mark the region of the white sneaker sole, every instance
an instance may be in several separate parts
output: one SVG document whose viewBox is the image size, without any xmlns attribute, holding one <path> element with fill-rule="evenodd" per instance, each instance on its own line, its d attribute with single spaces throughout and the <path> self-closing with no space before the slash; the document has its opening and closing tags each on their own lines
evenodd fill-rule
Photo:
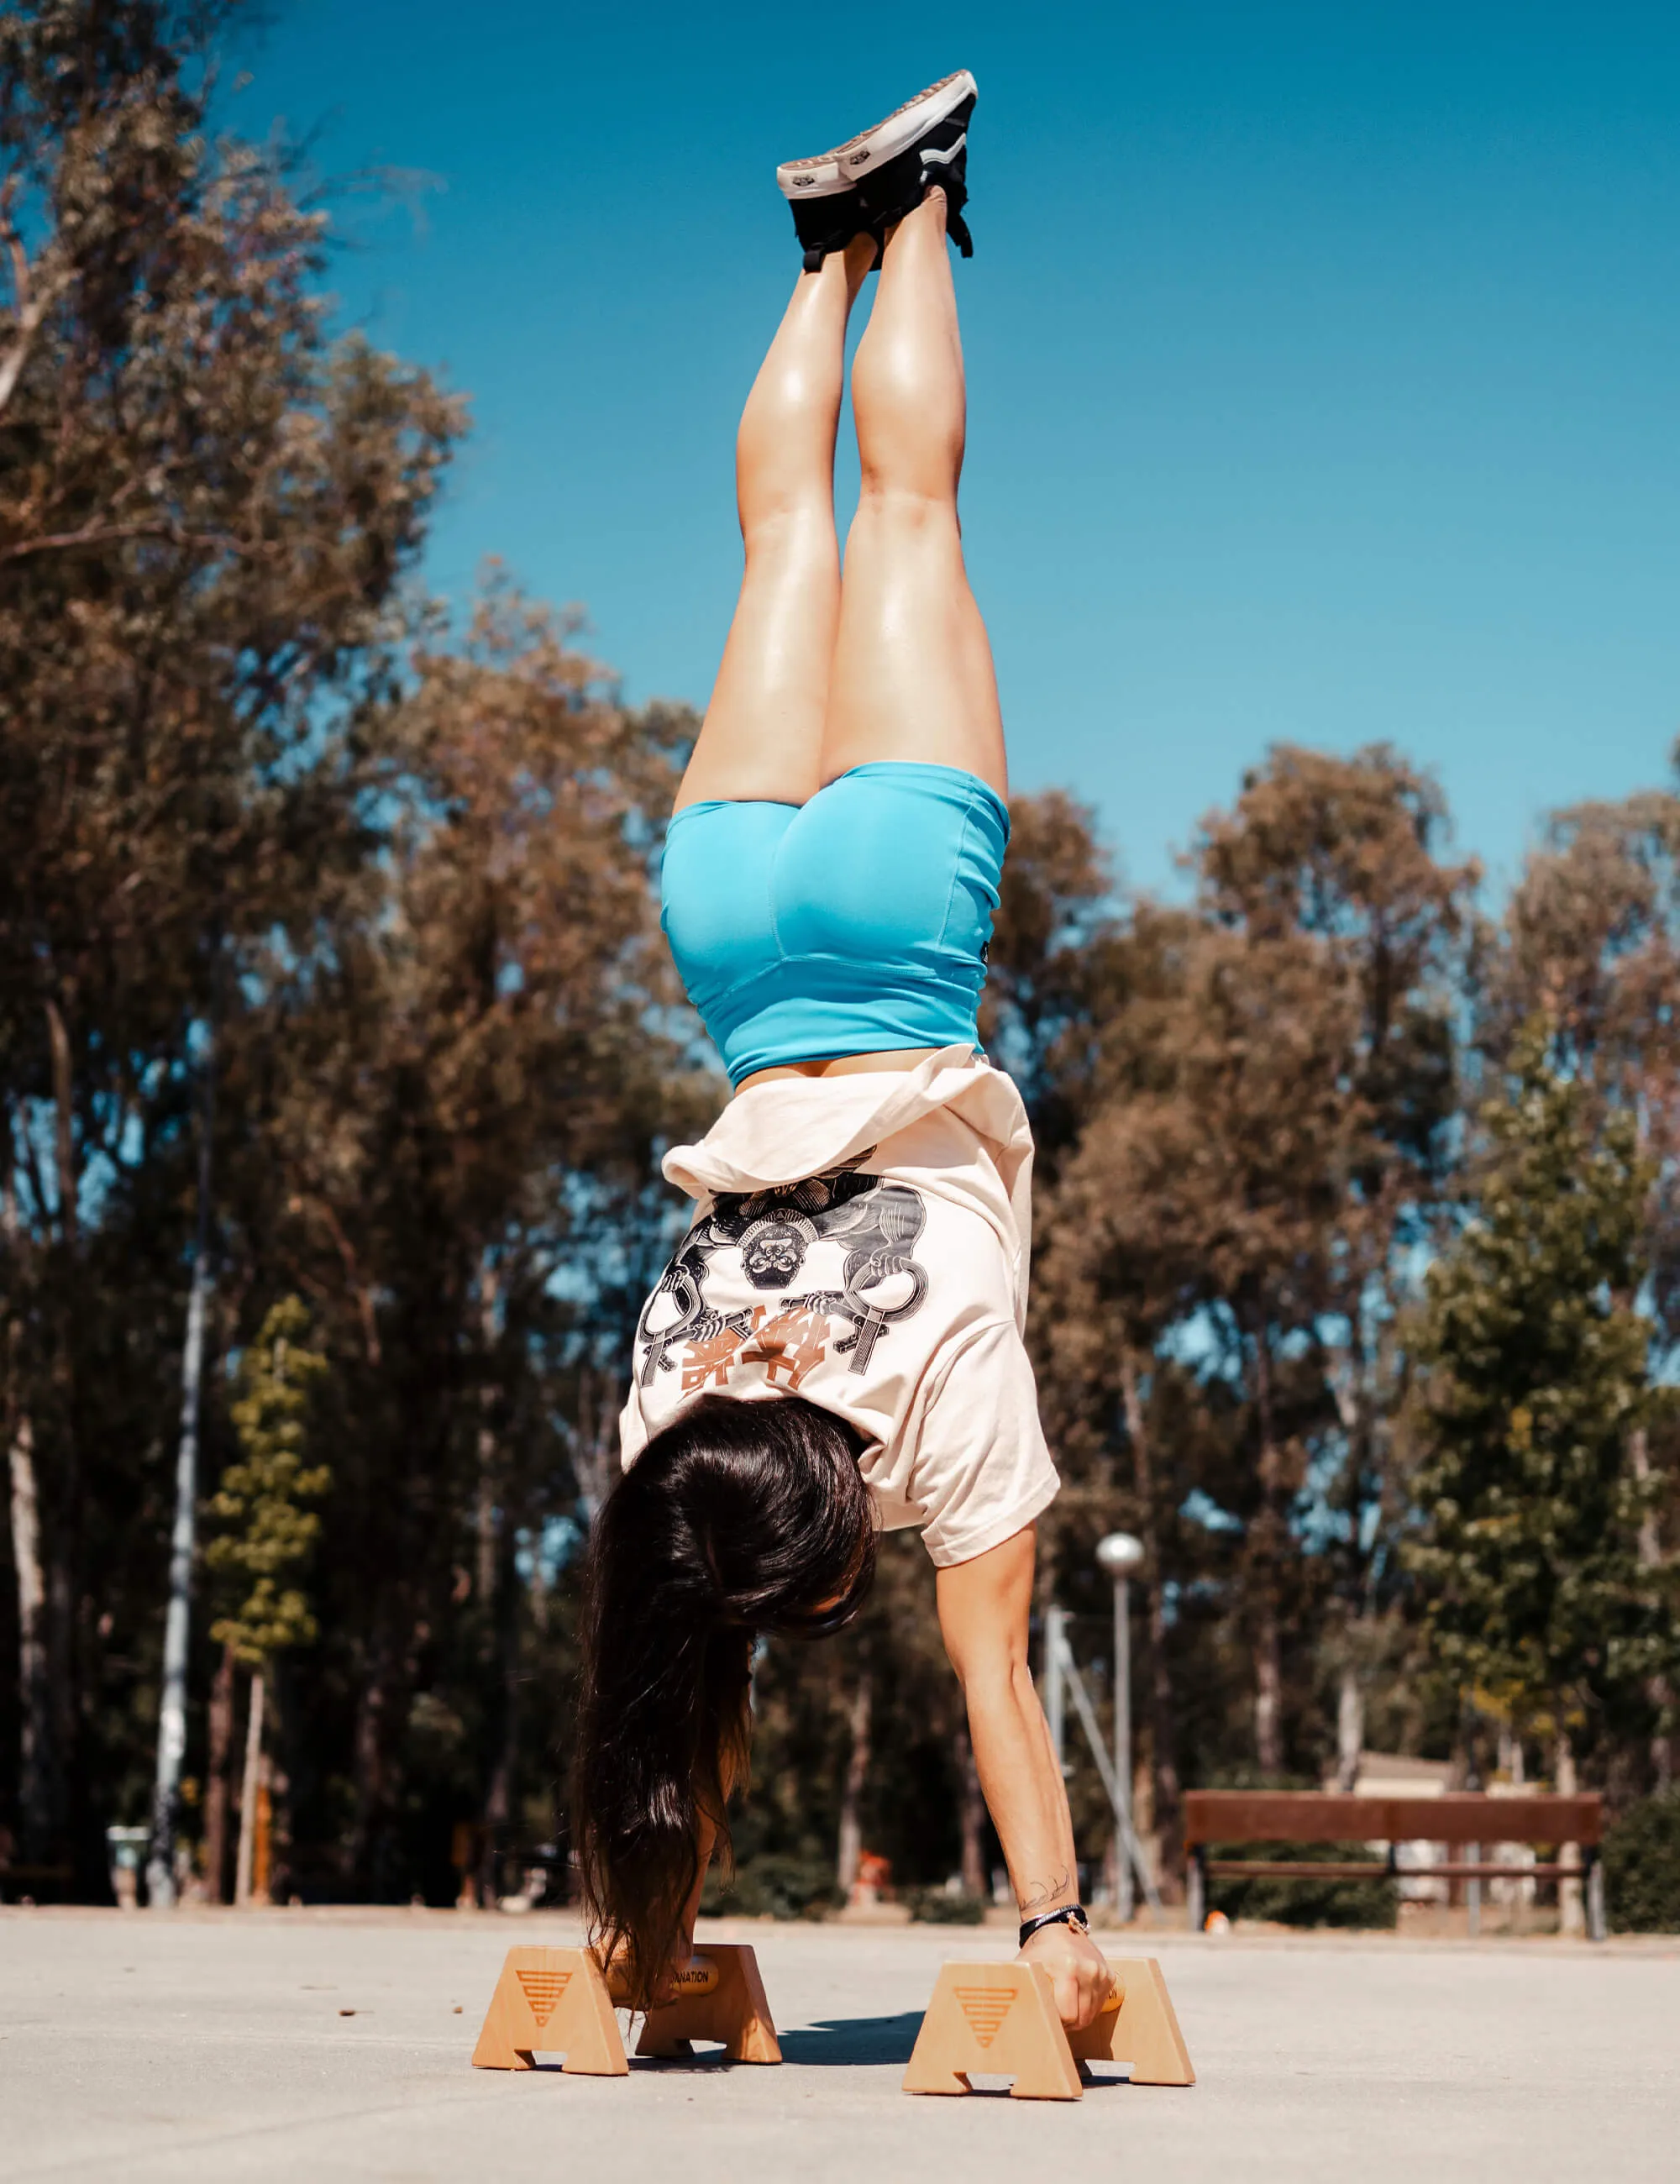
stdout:
<svg viewBox="0 0 1680 2184">
<path fill-rule="evenodd" d="M 777 185 L 788 199 L 830 196 L 850 191 L 855 185 L 841 167 L 832 153 L 815 158 L 788 162 L 777 168 Z"/>
<path fill-rule="evenodd" d="M 822 155 L 785 164 L 777 170 L 778 185 L 787 198 L 836 194 L 854 186 L 857 178 L 891 159 L 970 97 L 977 97 L 977 83 L 971 72 L 962 70 L 933 85 L 872 127 Z"/>
</svg>

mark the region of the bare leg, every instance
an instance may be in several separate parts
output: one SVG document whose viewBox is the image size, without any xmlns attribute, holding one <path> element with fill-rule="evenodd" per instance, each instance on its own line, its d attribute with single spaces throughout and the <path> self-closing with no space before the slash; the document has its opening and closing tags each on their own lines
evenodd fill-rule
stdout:
<svg viewBox="0 0 1680 2184">
<path fill-rule="evenodd" d="M 989 641 L 965 571 L 957 512 L 957 489 L 965 443 L 965 399 L 960 339 L 945 234 L 945 197 L 937 190 L 889 236 L 871 318 L 857 354 L 852 387 L 862 468 L 860 503 L 848 537 L 821 772 L 825 782 L 859 764 L 890 759 L 946 765 L 971 772 L 1006 794 L 1004 744 Z"/>
<path fill-rule="evenodd" d="M 821 784 L 821 755 L 839 609 L 840 570 L 833 510 L 832 460 L 844 380 L 844 337 L 850 306 L 874 257 L 875 244 L 865 237 L 800 280 L 746 404 L 737 437 L 737 499 L 746 557 L 742 590 L 710 704 L 676 805 L 714 800 L 805 802 Z"/>
</svg>

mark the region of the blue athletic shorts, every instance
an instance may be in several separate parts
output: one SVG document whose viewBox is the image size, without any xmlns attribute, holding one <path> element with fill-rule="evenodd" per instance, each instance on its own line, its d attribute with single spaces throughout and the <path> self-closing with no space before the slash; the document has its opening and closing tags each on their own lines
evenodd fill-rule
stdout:
<svg viewBox="0 0 1680 2184">
<path fill-rule="evenodd" d="M 761 801 L 713 801 L 687 805 L 672 817 L 664 852 L 662 922 L 681 978 L 735 1083 L 766 1067 L 863 1053 L 977 1042 L 976 1014 L 1009 830 L 1007 807 L 992 788 L 966 772 L 931 764 L 880 762 L 852 768 L 800 805 Z"/>
</svg>

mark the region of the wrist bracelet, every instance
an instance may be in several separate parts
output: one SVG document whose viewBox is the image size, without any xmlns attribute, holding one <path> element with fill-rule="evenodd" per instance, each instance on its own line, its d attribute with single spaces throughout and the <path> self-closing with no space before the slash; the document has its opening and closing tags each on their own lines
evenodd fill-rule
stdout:
<svg viewBox="0 0 1680 2184">
<path fill-rule="evenodd" d="M 1032 1934 L 1058 1923 L 1073 1925 L 1081 1933 L 1089 1933 L 1088 1916 L 1082 1905 L 1075 1903 L 1023 1921 L 1019 1928 L 1018 1947 L 1023 1947 Z"/>
</svg>

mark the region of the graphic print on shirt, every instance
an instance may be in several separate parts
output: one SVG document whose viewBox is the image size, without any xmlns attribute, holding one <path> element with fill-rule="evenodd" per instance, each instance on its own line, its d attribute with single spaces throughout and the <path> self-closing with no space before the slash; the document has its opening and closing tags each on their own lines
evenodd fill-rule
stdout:
<svg viewBox="0 0 1680 2184">
<path fill-rule="evenodd" d="M 795 1393 L 809 1371 L 829 1354 L 847 1358 L 850 1373 L 865 1373 L 877 1341 L 921 1308 L 927 1293 L 927 1273 L 913 1255 L 927 1219 L 921 1194 L 905 1184 L 857 1172 L 867 1151 L 849 1164 L 817 1176 L 746 1194 L 721 1194 L 689 1232 L 645 1305 L 637 1334 L 639 1384 L 650 1388 L 657 1374 L 680 1369 L 684 1395 L 726 1388 L 737 1369 L 759 1368 L 771 1385 Z M 821 1245 L 838 1245 L 844 1252 L 837 1288 L 797 1289 L 812 1254 Z M 752 1291 L 775 1295 L 775 1305 L 751 1301 Z M 836 1321 L 849 1324 L 849 1332 L 832 1342 Z"/>
</svg>

